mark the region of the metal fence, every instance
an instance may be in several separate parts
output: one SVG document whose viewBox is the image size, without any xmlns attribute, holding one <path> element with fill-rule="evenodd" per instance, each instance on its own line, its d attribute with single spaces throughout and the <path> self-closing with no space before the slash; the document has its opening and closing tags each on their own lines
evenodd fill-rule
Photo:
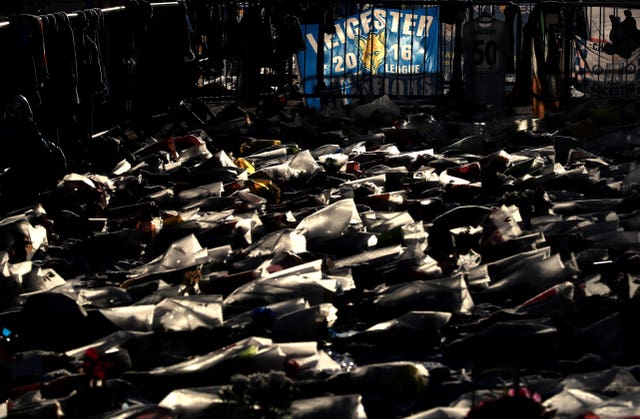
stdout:
<svg viewBox="0 0 640 419">
<path fill-rule="evenodd" d="M 627 40 L 614 40 L 618 26 L 640 17 L 640 2 L 590 2 L 436 1 L 406 1 L 374 3 L 338 2 L 285 4 L 278 2 L 229 2 L 209 1 L 193 3 L 215 23 L 218 18 L 225 18 L 213 33 L 204 26 L 197 26 L 193 35 L 203 64 L 196 84 L 204 97 L 254 97 L 267 94 L 293 94 L 311 100 L 336 100 L 346 102 L 353 98 L 387 95 L 392 97 L 442 100 L 454 94 L 465 94 L 459 84 L 464 78 L 464 37 L 461 32 L 465 22 L 485 16 L 507 23 L 509 35 L 509 64 L 504 70 L 504 94 L 511 94 L 520 81 L 521 86 L 532 85 L 531 78 L 540 77 L 539 83 L 559 102 L 574 98 L 636 96 L 639 60 L 635 33 L 626 36 Z M 301 35 L 293 30 L 292 22 L 300 24 Z"/>
<path fill-rule="evenodd" d="M 494 64 L 496 45 L 484 39 L 470 46 L 464 32 L 467 23 L 480 18 L 504 23 L 508 37 L 501 49 L 506 59 L 501 71 L 501 84 L 479 86 L 518 105 L 530 106 L 538 101 L 555 107 L 574 98 L 636 97 L 640 91 L 640 33 L 634 20 L 640 16 L 640 2 L 587 2 L 479 0 L 403 0 L 372 3 L 321 1 L 290 2 L 283 0 L 184 0 L 152 3 L 150 8 L 142 8 L 143 2 L 125 2 L 103 10 L 105 32 L 102 61 L 107 74 L 100 86 L 75 85 L 70 95 L 59 95 L 56 89 L 67 86 L 66 59 L 75 55 L 61 56 L 61 44 L 45 52 L 32 36 L 26 49 L 21 30 L 29 19 L 15 20 L 15 14 L 0 22 L 0 45 L 12 64 L 0 68 L 0 92 L 19 92 L 27 96 L 46 131 L 59 138 L 98 130 L 120 120 L 160 113 L 189 96 L 209 99 L 252 100 L 275 95 L 301 98 L 314 105 L 330 102 L 343 105 L 356 98 L 386 95 L 399 99 L 456 100 L 463 102 L 471 96 L 466 85 L 465 65 L 476 59 Z M 74 53 L 83 65 L 77 68 L 76 82 L 84 82 L 95 70 L 83 54 L 96 53 L 85 48 Z M 82 12 L 67 13 L 69 30 L 84 32 Z M 51 24 L 51 14 L 46 13 L 47 31 L 61 31 L 61 23 Z M 49 66 L 34 73 L 34 59 Z M 62 41 L 59 36 L 50 39 L 46 30 L 45 43 Z"/>
</svg>

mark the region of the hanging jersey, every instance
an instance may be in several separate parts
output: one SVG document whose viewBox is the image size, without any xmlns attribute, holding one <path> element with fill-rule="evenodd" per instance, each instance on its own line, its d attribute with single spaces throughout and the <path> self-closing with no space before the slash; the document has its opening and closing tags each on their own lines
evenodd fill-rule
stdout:
<svg viewBox="0 0 640 419">
<path fill-rule="evenodd" d="M 508 28 L 504 21 L 497 19 L 484 20 L 479 18 L 466 23 L 463 29 L 463 52 L 464 88 L 467 104 L 474 105 L 485 105 L 490 104 L 502 107 L 505 97 L 505 78 L 507 58 L 507 51 L 509 51 L 509 41 Z"/>
</svg>

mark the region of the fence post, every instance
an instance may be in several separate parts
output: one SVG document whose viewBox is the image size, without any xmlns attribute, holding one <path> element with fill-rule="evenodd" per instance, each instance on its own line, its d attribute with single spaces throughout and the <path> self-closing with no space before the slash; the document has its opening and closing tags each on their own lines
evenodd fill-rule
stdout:
<svg viewBox="0 0 640 419">
<path fill-rule="evenodd" d="M 326 86 L 324 80 L 324 37 L 327 25 L 325 21 L 327 17 L 326 9 L 323 9 L 323 12 L 318 24 L 318 41 L 316 61 L 316 86 L 315 91 L 320 101 L 321 106 L 325 106 L 327 102 L 326 91 Z"/>
<path fill-rule="evenodd" d="M 572 67 L 571 60 L 573 48 L 574 34 L 573 28 L 575 15 L 575 6 L 565 6 L 563 9 L 564 18 L 563 51 L 563 56 L 564 60 L 563 69 L 564 73 L 563 78 L 563 84 L 561 102 L 561 106 L 566 107 L 571 98 L 571 79 Z"/>
</svg>

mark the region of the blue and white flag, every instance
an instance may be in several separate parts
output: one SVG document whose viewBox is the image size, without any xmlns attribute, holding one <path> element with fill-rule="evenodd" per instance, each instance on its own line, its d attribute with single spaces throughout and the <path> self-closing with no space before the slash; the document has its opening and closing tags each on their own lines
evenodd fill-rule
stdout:
<svg viewBox="0 0 640 419">
<path fill-rule="evenodd" d="M 325 91 L 334 95 L 366 95 L 435 96 L 441 93 L 439 45 L 439 8 L 434 6 L 407 10 L 401 9 L 372 8 L 346 18 L 335 21 L 333 30 L 327 31 L 323 38 L 324 55 L 323 78 Z M 302 25 L 306 48 L 297 57 L 304 94 L 317 93 L 317 54 L 319 42 L 318 24 Z M 309 106 L 318 106 L 318 102 L 308 101 Z"/>
</svg>

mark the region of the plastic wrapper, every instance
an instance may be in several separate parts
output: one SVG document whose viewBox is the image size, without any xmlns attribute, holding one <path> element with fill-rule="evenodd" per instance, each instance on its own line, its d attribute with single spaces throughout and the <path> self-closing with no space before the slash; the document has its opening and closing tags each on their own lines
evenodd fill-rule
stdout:
<svg viewBox="0 0 640 419">
<path fill-rule="evenodd" d="M 459 356 L 464 353 L 477 368 L 487 369 L 510 365 L 521 367 L 537 365 L 543 360 L 558 353 L 558 343 L 560 339 L 560 331 L 552 324 L 548 324 L 540 318 L 531 320 L 526 318 L 506 321 L 497 321 L 473 333 L 466 334 L 459 338 L 451 340 L 445 344 L 444 351 L 452 356 Z"/>
<path fill-rule="evenodd" d="M 332 327 L 337 318 L 337 308 L 330 303 L 324 303 L 309 307 L 303 308 L 299 310 L 286 313 L 276 318 L 268 328 L 278 340 L 315 340 L 328 333 L 328 328 Z"/>
<path fill-rule="evenodd" d="M 356 207 L 355 202 L 351 199 L 342 199 L 319 210 L 301 220 L 295 228 L 296 232 L 305 236 L 309 240 L 316 238 L 324 238 L 337 237 L 343 235 L 350 226 L 361 224 L 361 220 Z"/>
<path fill-rule="evenodd" d="M 32 225 L 29 219 L 26 215 L 10 216 L 0 220 L 0 251 L 8 251 L 12 254 L 9 255 L 12 262 L 18 262 L 31 260 L 36 251 L 48 245 L 47 229 L 41 225 Z"/>
<path fill-rule="evenodd" d="M 147 332 L 153 330 L 153 325 L 155 306 L 151 305 L 135 305 L 133 306 L 117 307 L 104 309 L 100 309 L 100 313 L 117 327 L 123 330 L 142 332 Z"/>
<path fill-rule="evenodd" d="M 223 325 L 222 300 L 222 296 L 212 295 L 196 295 L 191 297 L 165 299 L 155 306 L 153 312 L 153 316 L 152 329 L 157 330 L 176 332 L 183 332 L 192 331 L 200 329 L 212 329 Z"/>
<path fill-rule="evenodd" d="M 263 257 L 282 252 L 304 253 L 307 249 L 306 246 L 307 242 L 305 236 L 299 232 L 287 228 L 268 233 L 250 245 L 243 249 L 244 256 L 248 258 Z"/>
<path fill-rule="evenodd" d="M 152 336 L 152 332 L 144 332 L 125 330 L 118 330 L 86 345 L 70 349 L 65 352 L 65 355 L 78 359 L 80 359 L 89 348 L 93 348 L 100 353 L 104 353 L 115 350 L 116 348 L 124 346 L 131 341 L 140 338 L 144 338 Z"/>
<path fill-rule="evenodd" d="M 488 246 L 504 242 L 517 238 L 522 234 L 522 230 L 519 224 L 522 220 L 517 206 L 511 206 L 507 207 L 503 205 L 499 208 L 494 208 L 482 224 L 483 230 L 483 235 L 481 242 L 483 245 Z"/>
<path fill-rule="evenodd" d="M 414 224 L 415 221 L 407 211 L 390 211 L 386 212 L 378 211 L 364 213 L 362 217 L 363 224 L 368 232 L 383 233 L 389 232 L 395 229 L 407 227 L 410 224 Z"/>
<path fill-rule="evenodd" d="M 549 258 L 551 255 L 551 249 L 547 246 L 541 248 L 519 253 L 494 261 L 487 263 L 487 268 L 492 282 L 496 282 L 506 277 L 521 268 L 525 264 L 530 261 L 540 261 Z"/>
<path fill-rule="evenodd" d="M 625 393 L 634 392 L 636 393 L 640 391 L 640 383 L 630 368 L 615 366 L 597 371 L 571 374 L 564 378 L 561 382 L 562 386 L 566 389 L 576 389 L 606 395 L 613 397 Z"/>
<path fill-rule="evenodd" d="M 575 286 L 572 282 L 566 281 L 553 286 L 515 307 L 515 313 L 531 315 L 538 315 L 540 316 L 554 312 L 568 312 L 570 307 L 572 307 L 574 302 Z"/>
<path fill-rule="evenodd" d="M 181 163 L 211 159 L 212 155 L 207 146 L 207 140 L 210 140 L 205 132 L 201 130 L 197 130 L 185 135 L 177 137 L 170 137 L 167 142 L 167 147 L 175 160 Z"/>
<path fill-rule="evenodd" d="M 351 256 L 346 257 L 334 260 L 330 269 L 337 269 L 348 268 L 362 265 L 381 264 L 389 263 L 397 259 L 402 254 L 403 248 L 399 245 L 391 245 L 393 246 L 378 247 L 365 252 L 358 253 Z"/>
<path fill-rule="evenodd" d="M 335 362 L 331 362 L 323 353 L 317 349 L 317 342 L 294 342 L 274 343 L 271 339 L 260 337 L 248 337 L 203 355 L 194 356 L 185 361 L 158 367 L 145 371 L 129 371 L 122 375 L 124 379 L 140 385 L 153 383 L 152 390 L 156 397 L 163 398 L 172 391 L 182 388 L 194 388 L 224 384 L 229 382 L 232 374 L 237 374 L 238 368 L 243 367 L 243 374 L 249 374 L 255 372 L 284 371 L 285 366 L 289 364 L 298 365 L 299 373 L 306 371 L 312 372 L 325 369 L 333 373 L 339 368 Z"/>
<path fill-rule="evenodd" d="M 200 387 L 177 389 L 172 391 L 163 398 L 159 403 L 159 405 L 171 410 L 178 418 L 183 418 L 192 417 L 196 418 L 201 417 L 222 417 L 227 414 L 229 409 L 225 402 L 221 397 L 220 394 L 224 386 L 213 386 L 209 387 Z"/>
<path fill-rule="evenodd" d="M 319 159 L 321 156 L 337 154 L 343 151 L 341 146 L 337 144 L 324 144 L 309 151 L 315 159 Z"/>
<path fill-rule="evenodd" d="M 391 123 L 401 118 L 402 114 L 400 107 L 390 99 L 386 94 L 380 97 L 375 99 L 368 103 L 356 106 L 350 111 L 350 116 L 356 120 L 361 121 L 365 121 L 372 117 L 375 114 L 378 119 L 387 123 Z"/>
<path fill-rule="evenodd" d="M 208 197 L 221 197 L 224 191 L 224 187 L 222 182 L 216 182 L 205 185 L 202 185 L 192 188 L 179 191 L 175 196 L 177 199 L 185 201 L 191 201 L 201 199 Z"/>
<path fill-rule="evenodd" d="M 238 166 L 234 160 L 223 150 L 220 150 L 213 154 L 212 158 L 216 160 L 222 167 L 238 167 Z"/>
<path fill-rule="evenodd" d="M 377 188 L 379 188 L 375 191 L 380 192 L 384 191 L 384 188 L 386 184 L 386 174 L 379 174 L 372 176 L 368 176 L 353 180 L 346 181 L 342 183 L 341 188 L 355 188 L 359 185 L 366 184 L 372 184 Z"/>
<path fill-rule="evenodd" d="M 133 279 L 142 277 L 146 275 L 153 274 L 172 272 L 204 263 L 209 262 L 209 255 L 207 249 L 201 247 L 195 235 L 191 234 L 172 243 L 166 252 L 152 261 L 138 268 L 133 269 L 130 273 L 130 278 Z M 230 246 L 223 246 L 228 250 L 226 257 L 230 251 Z"/>
<path fill-rule="evenodd" d="M 623 419 L 636 417 L 640 415 L 640 407 L 637 406 L 640 404 L 640 394 L 637 392 L 630 392 L 604 401 L 599 405 L 594 407 L 587 412 L 588 417 L 594 417 L 600 419 Z"/>
<path fill-rule="evenodd" d="M 347 231 L 343 236 L 324 239 L 325 238 L 317 238 L 308 243 L 308 249 L 311 251 L 321 252 L 336 258 L 344 257 L 362 253 L 371 250 L 376 247 L 379 241 L 377 235 L 369 232 L 355 231 Z"/>
<path fill-rule="evenodd" d="M 634 164 L 632 167 L 630 172 L 626 175 L 622 181 L 621 190 L 623 194 L 627 195 L 631 194 L 633 190 L 637 191 L 638 185 L 640 182 L 640 165 Z"/>
<path fill-rule="evenodd" d="M 423 311 L 440 311 L 452 313 L 468 313 L 474 307 L 474 302 L 468 290 L 467 285 L 462 274 L 457 274 L 448 278 L 434 279 L 419 281 L 412 281 L 386 287 L 376 290 L 374 303 L 382 309 L 396 309 Z"/>
<path fill-rule="evenodd" d="M 308 278 L 322 278 L 322 260 L 318 259 L 308 262 L 305 261 L 295 254 L 283 252 L 275 255 L 269 260 L 267 260 L 260 266 L 257 269 L 260 275 L 265 278 L 273 278 L 297 275 L 304 276 Z"/>
<path fill-rule="evenodd" d="M 265 177 L 274 181 L 285 182 L 310 176 L 320 169 L 321 171 L 321 166 L 317 163 L 311 154 L 308 150 L 304 150 L 297 153 L 280 164 L 263 166 L 257 167 L 255 173 L 250 177 Z"/>
<path fill-rule="evenodd" d="M 366 419 L 367 417 L 362 401 L 362 397 L 356 393 L 351 395 L 343 395 L 325 396 L 294 400 L 290 409 L 290 417 L 293 419 L 321 419 L 329 417 L 336 419 Z"/>
<path fill-rule="evenodd" d="M 263 324 L 269 325 L 277 318 L 287 314 L 288 313 L 308 308 L 310 307 L 309 302 L 302 298 L 294 298 L 294 299 L 277 302 L 273 304 L 257 307 L 247 311 L 228 318 L 225 320 L 224 325 L 228 327 L 240 327 L 247 326 L 255 322 L 265 322 Z"/>
<path fill-rule="evenodd" d="M 504 301 L 506 297 L 511 299 L 512 304 L 519 304 L 541 292 L 553 286 L 572 279 L 572 272 L 565 264 L 557 252 L 553 255 L 544 259 L 527 261 L 518 269 L 501 279 L 490 284 L 489 287 L 474 295 L 474 299 L 481 301 Z"/>
<path fill-rule="evenodd" d="M 462 407 L 451 407 L 446 406 L 442 407 L 438 407 L 432 408 L 422 412 L 416 413 L 406 417 L 406 419 L 463 419 L 467 416 L 469 409 Z"/>
<path fill-rule="evenodd" d="M 113 286 L 103 286 L 99 287 L 86 289 L 80 288 L 77 290 L 78 298 L 78 302 L 83 306 L 90 308 L 107 308 L 118 307 L 128 305 L 133 302 L 131 295 L 124 288 Z"/>
<path fill-rule="evenodd" d="M 607 398 L 596 393 L 573 388 L 568 388 L 543 401 L 543 405 L 548 409 L 556 411 L 554 417 L 560 419 L 570 419 L 579 417 L 604 402 Z"/>
<path fill-rule="evenodd" d="M 336 153 L 332 154 L 324 154 L 316 158 L 318 162 L 327 172 L 336 172 L 346 168 L 346 166 L 349 160 L 349 156 L 343 153 Z"/>
<path fill-rule="evenodd" d="M 230 309 L 236 307 L 243 311 L 251 308 L 299 297 L 307 299 L 311 305 L 321 304 L 327 301 L 338 289 L 336 280 L 321 279 L 318 274 L 305 275 L 295 274 L 294 275 L 262 278 L 252 281 L 238 288 L 225 298 L 224 303 L 225 309 Z"/>
<path fill-rule="evenodd" d="M 333 392 L 337 394 L 350 394 L 355 393 L 362 394 L 364 399 L 374 400 L 378 398 L 383 398 L 389 403 L 399 403 L 403 404 L 414 402 L 423 395 L 427 388 L 429 381 L 429 371 L 423 364 L 406 361 L 396 361 L 390 362 L 374 363 L 356 368 L 348 372 L 343 372 L 333 375 L 327 380 Z"/>
<path fill-rule="evenodd" d="M 435 347 L 440 344 L 442 337 L 442 330 L 451 318 L 452 313 L 431 311 L 410 311 L 402 315 L 402 316 L 373 325 L 361 331 L 350 331 L 338 334 L 336 338 L 351 341 L 361 341 L 368 342 L 379 345 L 399 345 L 410 344 L 421 349 L 425 347 Z M 420 336 L 420 342 L 413 342 L 416 336 Z"/>
<path fill-rule="evenodd" d="M 586 213 L 590 213 L 604 211 L 610 211 L 615 210 L 616 206 L 622 202 L 622 198 L 595 198 L 593 199 L 573 200 L 569 202 L 558 202 L 553 204 L 552 211 L 557 214 L 561 214 L 565 216 Z"/>
</svg>

